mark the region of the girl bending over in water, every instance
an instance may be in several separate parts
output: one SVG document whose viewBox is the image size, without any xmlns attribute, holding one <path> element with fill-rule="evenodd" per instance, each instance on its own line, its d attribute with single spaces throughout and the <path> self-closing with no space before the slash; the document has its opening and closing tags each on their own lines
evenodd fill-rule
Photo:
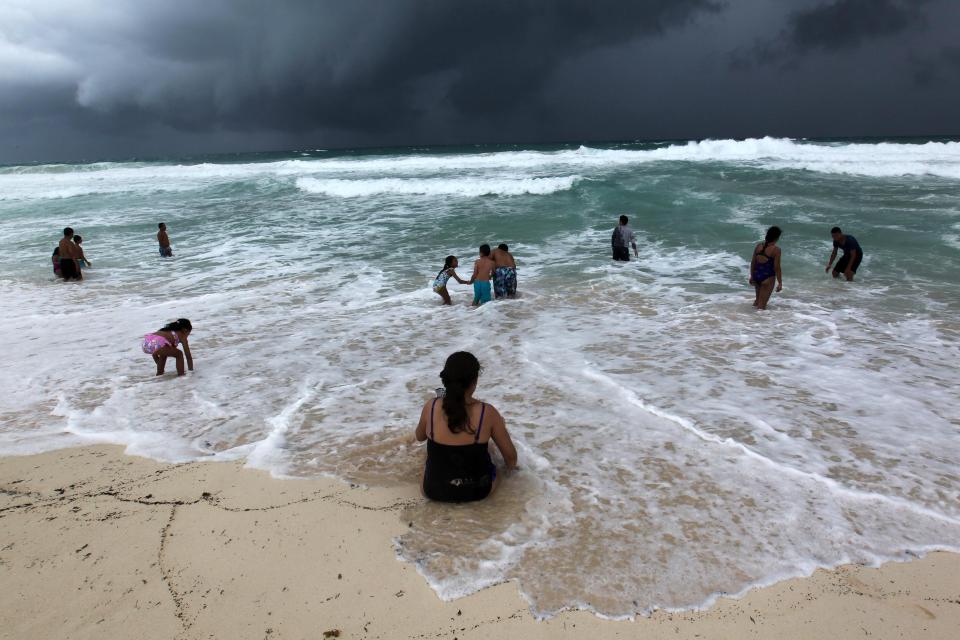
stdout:
<svg viewBox="0 0 960 640">
<path fill-rule="evenodd" d="M 461 284 L 468 284 L 469 282 L 461 278 L 456 274 L 455 270 L 458 266 L 458 261 L 456 256 L 450 255 L 446 257 L 444 266 L 438 274 L 433 284 L 433 290 L 442 297 L 444 305 L 452 305 L 450 296 L 447 290 L 447 282 L 451 277 Z"/>
<path fill-rule="evenodd" d="M 476 357 L 467 352 L 456 352 L 448 358 L 440 375 L 444 388 L 442 397 L 429 400 L 423 408 L 415 433 L 418 443 L 427 440 L 427 456 L 422 485 L 423 492 L 429 499 L 444 502 L 464 502 L 481 500 L 489 496 L 497 486 L 499 478 L 489 452 L 489 441 L 493 440 L 502 455 L 508 470 L 516 469 L 517 454 L 502 417 L 492 405 L 474 399 L 473 395 L 476 389 L 481 367 Z"/>
<path fill-rule="evenodd" d="M 193 361 L 187 338 L 193 329 L 190 320 L 182 318 L 166 325 L 161 329 L 155 332 L 144 336 L 142 344 L 143 353 L 151 355 L 157 367 L 156 376 L 163 375 L 167 358 L 171 357 L 175 358 L 178 377 L 184 375 L 184 354 L 188 369 L 193 372 Z M 178 350 L 177 345 L 182 345 L 183 351 Z"/>
</svg>

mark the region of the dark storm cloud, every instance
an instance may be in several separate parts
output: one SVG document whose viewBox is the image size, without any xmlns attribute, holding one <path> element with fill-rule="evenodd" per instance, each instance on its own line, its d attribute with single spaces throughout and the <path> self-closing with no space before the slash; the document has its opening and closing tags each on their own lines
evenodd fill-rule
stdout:
<svg viewBox="0 0 960 640">
<path fill-rule="evenodd" d="M 805 11 L 796 12 L 789 19 L 786 37 L 790 44 L 798 50 L 820 48 L 832 50 L 856 46 L 866 39 L 884 36 L 891 36 L 910 28 L 922 26 L 926 0 L 839 0 L 822 4 Z"/>
<path fill-rule="evenodd" d="M 907 30 L 923 28 L 925 21 L 925 6 L 931 0 L 834 0 L 824 2 L 790 13 L 787 17 L 786 24 L 777 37 L 760 39 L 753 46 L 735 51 L 731 58 L 735 67 L 744 68 L 755 62 L 763 64 L 795 62 L 798 57 L 808 52 L 817 50 L 832 51 L 854 48 L 871 39 L 894 36 Z"/>
<path fill-rule="evenodd" d="M 92 20 L 69 24 L 74 36 L 61 53 L 76 55 L 77 76 L 61 78 L 76 87 L 75 104 L 101 114 L 123 114 L 126 123 L 156 119 L 177 129 L 204 130 L 212 126 L 306 130 L 319 126 L 374 131 L 409 125 L 431 108 L 447 107 L 456 115 L 490 116 L 534 98 L 551 68 L 566 58 L 598 46 L 610 46 L 637 37 L 659 33 L 685 22 L 699 12 L 716 10 L 719 5 L 711 0 L 651 0 L 630 3 L 608 0 L 544 2 L 511 0 L 350 2 L 208 2 L 158 5 L 126 4 L 115 28 L 103 42 L 103 26 Z M 31 110 L 47 98 L 26 91 L 7 103 L 8 110 Z"/>
<path fill-rule="evenodd" d="M 951 54 L 960 20 L 956 0 L 797 0 L 770 2 L 739 0 L 315 0 L 169 0 L 162 3 L 133 0 L 0 0 L 0 161 L 14 157 L 47 157 L 86 148 L 92 156 L 292 147 L 554 140 L 569 138 L 619 138 L 787 133 L 806 136 L 845 128 L 832 105 L 859 99 L 848 87 L 857 86 L 863 100 L 892 100 L 890 114 L 931 119 L 917 100 L 898 112 L 904 83 L 923 83 L 942 120 L 958 98 Z M 795 112 L 768 97 L 783 94 L 784 77 L 797 89 L 820 94 L 814 111 Z M 768 119 L 744 116 L 760 103 L 783 110 Z M 741 63 L 733 70 L 724 63 L 733 56 Z M 877 134 L 893 131 L 878 119 Z"/>
</svg>

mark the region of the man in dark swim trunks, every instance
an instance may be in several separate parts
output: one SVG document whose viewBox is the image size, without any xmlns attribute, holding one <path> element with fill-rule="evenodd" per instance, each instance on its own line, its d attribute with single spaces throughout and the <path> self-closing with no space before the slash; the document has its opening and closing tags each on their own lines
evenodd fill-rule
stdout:
<svg viewBox="0 0 960 640">
<path fill-rule="evenodd" d="M 843 250 L 843 254 L 832 271 L 833 278 L 838 278 L 842 272 L 847 281 L 852 281 L 863 257 L 863 252 L 855 237 L 843 233 L 839 227 L 832 227 L 831 233 L 833 240 L 833 249 L 826 268 L 824 272 L 830 272 L 839 248 Z"/>
<path fill-rule="evenodd" d="M 492 251 L 491 256 L 495 263 L 494 278 L 493 282 L 495 298 L 500 299 L 507 297 L 512 298 L 516 297 L 517 278 L 516 264 L 507 244 L 500 244 L 497 248 Z"/>
<path fill-rule="evenodd" d="M 74 233 L 72 228 L 66 227 L 63 232 L 63 237 L 60 241 L 58 246 L 59 252 L 60 275 L 65 281 L 74 280 L 81 280 L 82 276 L 78 266 L 77 261 L 79 251 L 77 246 L 72 240 Z"/>
</svg>

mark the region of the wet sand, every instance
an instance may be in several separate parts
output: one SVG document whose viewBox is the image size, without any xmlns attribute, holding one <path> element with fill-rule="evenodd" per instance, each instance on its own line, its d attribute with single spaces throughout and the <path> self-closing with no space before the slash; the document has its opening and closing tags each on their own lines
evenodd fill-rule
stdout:
<svg viewBox="0 0 960 640">
<path fill-rule="evenodd" d="M 679 638 L 956 638 L 960 623 L 960 555 L 936 552 L 910 563 L 889 563 L 877 569 L 849 565 L 752 591 L 740 600 L 722 599 L 708 610 L 679 613 L 660 612 L 632 621 L 608 621 L 582 611 L 564 613 L 544 622 L 534 619 L 514 583 L 501 584 L 452 602 L 441 602 L 411 565 L 397 560 L 391 540 L 408 529 L 402 513 L 422 500 L 414 485 L 393 489 L 357 487 L 333 480 L 279 480 L 232 463 L 163 464 L 123 454 L 121 447 L 94 446 L 23 457 L 0 458 L 0 628 L 0 638 L 165 638 L 295 639 L 342 638 Z"/>
</svg>

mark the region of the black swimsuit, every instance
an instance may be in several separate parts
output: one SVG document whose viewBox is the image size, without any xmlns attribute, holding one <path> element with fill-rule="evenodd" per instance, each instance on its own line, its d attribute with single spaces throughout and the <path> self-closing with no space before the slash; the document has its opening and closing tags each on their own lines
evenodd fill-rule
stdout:
<svg viewBox="0 0 960 640">
<path fill-rule="evenodd" d="M 479 442 L 485 411 L 485 404 L 481 402 L 481 414 L 473 444 L 461 445 L 450 445 L 438 443 L 434 439 L 434 416 L 437 399 L 431 404 L 430 430 L 427 446 L 427 458 L 424 477 L 423 488 L 427 497 L 433 500 L 447 502 L 463 502 L 481 500 L 487 497 L 491 491 L 496 472 L 489 455 L 488 444 Z"/>
<path fill-rule="evenodd" d="M 752 275 L 754 282 L 758 285 L 775 275 L 775 270 L 774 257 L 767 255 L 765 251 L 769 243 L 764 242 L 761 248 L 754 253 L 754 269 Z M 767 260 L 762 263 L 755 259 L 762 256 Z"/>
</svg>

